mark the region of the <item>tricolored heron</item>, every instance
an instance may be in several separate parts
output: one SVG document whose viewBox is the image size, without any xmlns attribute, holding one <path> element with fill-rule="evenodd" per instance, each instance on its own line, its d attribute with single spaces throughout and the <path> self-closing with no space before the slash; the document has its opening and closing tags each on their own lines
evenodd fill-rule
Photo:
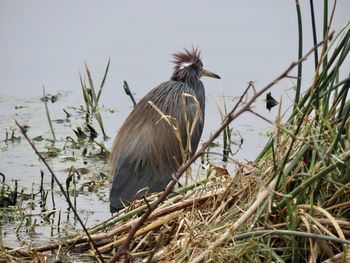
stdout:
<svg viewBox="0 0 350 263">
<path fill-rule="evenodd" d="M 206 76 L 221 79 L 217 74 L 204 70 L 199 49 L 194 49 L 173 54 L 175 68 L 170 80 L 162 83 L 153 89 L 141 99 L 127 118 L 118 133 L 111 152 L 112 170 L 113 178 L 110 193 L 110 208 L 112 213 L 117 211 L 135 199 L 139 199 L 146 193 L 163 191 L 180 165 L 185 161 L 183 149 L 190 147 L 190 156 L 196 151 L 203 129 L 205 105 L 205 92 L 201 77 Z"/>
</svg>

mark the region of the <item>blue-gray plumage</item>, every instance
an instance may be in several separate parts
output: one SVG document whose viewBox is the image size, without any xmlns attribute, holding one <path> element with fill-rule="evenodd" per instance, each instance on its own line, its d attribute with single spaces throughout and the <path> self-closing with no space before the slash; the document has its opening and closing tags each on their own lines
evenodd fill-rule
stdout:
<svg viewBox="0 0 350 263">
<path fill-rule="evenodd" d="M 152 90 L 137 104 L 120 129 L 113 146 L 111 153 L 113 179 L 110 192 L 110 206 L 111 212 L 115 212 L 135 199 L 140 199 L 143 195 L 164 190 L 174 174 L 182 163 L 196 151 L 203 129 L 205 105 L 205 93 L 203 84 L 200 80 L 201 76 L 220 78 L 219 76 L 211 72 L 204 70 L 200 57 L 200 52 L 196 49 L 174 54 L 175 64 L 174 72 L 170 81 L 164 82 Z M 180 141 L 176 136 L 174 127 L 177 127 L 180 133 Z M 195 124 L 192 135 L 187 128 L 191 127 L 192 123 Z M 190 150 L 189 154 L 183 154 L 180 148 Z M 167 121 L 156 109 L 157 108 L 166 116 Z M 190 147 L 186 144 L 190 133 Z M 192 96 L 182 96 L 188 93 Z M 172 127 L 167 120 L 171 121 Z M 196 119 L 196 114 L 200 116 Z"/>
</svg>

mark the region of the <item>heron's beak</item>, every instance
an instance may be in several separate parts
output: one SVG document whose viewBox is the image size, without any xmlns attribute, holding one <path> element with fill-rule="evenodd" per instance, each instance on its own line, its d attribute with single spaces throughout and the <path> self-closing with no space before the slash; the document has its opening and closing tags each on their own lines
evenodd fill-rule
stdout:
<svg viewBox="0 0 350 263">
<path fill-rule="evenodd" d="M 201 76 L 205 76 L 218 79 L 221 79 L 221 77 L 214 73 L 206 70 L 204 69 L 202 69 L 201 74 Z"/>
</svg>

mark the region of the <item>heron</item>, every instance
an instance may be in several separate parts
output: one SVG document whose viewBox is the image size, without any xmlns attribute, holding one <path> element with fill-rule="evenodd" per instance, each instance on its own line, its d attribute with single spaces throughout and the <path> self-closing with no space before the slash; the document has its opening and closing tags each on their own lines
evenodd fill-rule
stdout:
<svg viewBox="0 0 350 263">
<path fill-rule="evenodd" d="M 134 200 L 142 198 L 145 194 L 163 191 L 171 180 L 181 164 L 185 162 L 184 156 L 184 148 L 191 149 L 186 156 L 191 157 L 197 149 L 203 130 L 205 110 L 205 91 L 204 86 L 200 78 L 204 76 L 220 79 L 218 75 L 203 68 L 201 53 L 196 47 L 173 54 L 174 71 L 169 81 L 163 82 L 153 89 L 138 102 L 121 127 L 114 141 L 110 155 L 111 163 L 111 174 L 112 178 L 110 192 L 110 210 L 113 214 L 123 208 Z"/>
</svg>

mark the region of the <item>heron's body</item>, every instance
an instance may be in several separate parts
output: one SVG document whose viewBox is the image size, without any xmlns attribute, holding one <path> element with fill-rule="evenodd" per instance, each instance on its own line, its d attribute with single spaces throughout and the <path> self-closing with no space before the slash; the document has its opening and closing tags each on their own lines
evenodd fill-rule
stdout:
<svg viewBox="0 0 350 263">
<path fill-rule="evenodd" d="M 190 139 L 191 144 L 189 156 L 196 151 L 203 130 L 205 103 L 205 91 L 198 72 L 193 76 L 176 74 L 176 70 L 170 81 L 162 83 L 151 91 L 137 104 L 120 129 L 114 143 L 111 155 L 112 159 L 112 170 L 113 178 L 110 195 L 110 201 L 111 213 L 116 211 L 135 199 L 139 199 L 145 194 L 164 190 L 179 166 L 184 162 L 181 147 L 186 150 L 186 142 Z M 186 58 L 198 60 L 192 62 L 198 62 L 202 71 L 202 65 L 197 51 L 179 54 Z M 156 109 L 157 108 L 166 116 L 171 116 L 172 124 L 179 129 L 181 140 L 176 137 L 175 130 Z M 194 125 L 194 129 L 189 138 L 189 130 L 185 125 Z M 174 69 L 182 70 L 181 65 Z M 190 94 L 184 98 L 183 94 Z M 155 107 L 148 103 L 153 102 Z M 200 118 L 195 118 L 196 114 Z"/>
</svg>

